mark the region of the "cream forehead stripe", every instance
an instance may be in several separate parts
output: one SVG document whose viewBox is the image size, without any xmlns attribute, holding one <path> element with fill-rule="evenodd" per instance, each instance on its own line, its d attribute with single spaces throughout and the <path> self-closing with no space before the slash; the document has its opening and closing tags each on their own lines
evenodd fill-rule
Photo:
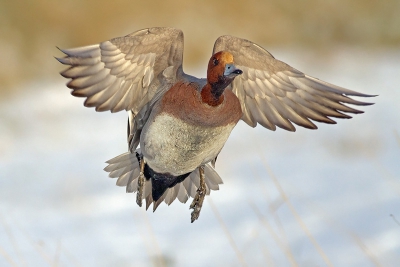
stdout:
<svg viewBox="0 0 400 267">
<path fill-rule="evenodd" d="M 231 63 L 233 63 L 233 55 L 229 52 L 225 52 L 224 50 L 221 54 L 221 58 L 220 58 L 222 62 L 224 62 L 228 64 Z"/>
</svg>

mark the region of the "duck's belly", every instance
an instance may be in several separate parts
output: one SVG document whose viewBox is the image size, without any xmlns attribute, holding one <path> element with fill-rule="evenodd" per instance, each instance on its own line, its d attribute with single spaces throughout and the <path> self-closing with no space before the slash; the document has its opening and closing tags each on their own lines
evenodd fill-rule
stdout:
<svg viewBox="0 0 400 267">
<path fill-rule="evenodd" d="M 196 126 L 192 124 L 186 123 L 181 120 L 166 113 L 161 113 L 152 120 L 151 124 L 145 126 L 141 135 L 141 140 L 140 144 L 144 158 L 148 165 L 155 171 L 161 173 L 169 173 L 176 176 L 191 172 L 201 165 L 209 162 L 215 158 L 221 150 L 235 125 L 234 123 L 216 127 L 204 126 Z"/>
</svg>

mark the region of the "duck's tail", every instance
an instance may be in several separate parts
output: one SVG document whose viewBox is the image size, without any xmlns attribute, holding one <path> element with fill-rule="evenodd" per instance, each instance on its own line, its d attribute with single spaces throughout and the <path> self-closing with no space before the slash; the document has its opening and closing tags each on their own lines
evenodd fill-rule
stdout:
<svg viewBox="0 0 400 267">
<path fill-rule="evenodd" d="M 140 148 L 133 153 L 127 152 L 107 161 L 108 165 L 103 169 L 109 173 L 109 178 L 118 178 L 116 184 L 119 186 L 126 186 L 126 193 L 132 193 L 137 191 L 137 184 L 140 171 L 140 167 L 137 155 L 141 154 Z M 143 194 L 143 199 L 146 199 L 146 210 L 153 202 L 153 210 L 154 212 L 163 200 L 169 206 L 176 198 L 181 202 L 185 204 L 189 197 L 195 198 L 197 189 L 201 183 L 198 168 L 190 174 L 183 182 L 178 183 L 174 186 L 167 189 L 161 197 L 155 202 L 152 197 L 152 187 L 151 180 L 145 179 Z M 219 190 L 219 185 L 224 182 L 209 162 L 205 167 L 206 194 L 209 195 L 211 190 Z"/>
</svg>

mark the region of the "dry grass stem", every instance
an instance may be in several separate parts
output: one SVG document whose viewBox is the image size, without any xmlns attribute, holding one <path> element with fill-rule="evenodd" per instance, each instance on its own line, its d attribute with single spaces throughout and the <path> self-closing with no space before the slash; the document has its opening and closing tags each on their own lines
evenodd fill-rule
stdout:
<svg viewBox="0 0 400 267">
<path fill-rule="evenodd" d="M 82 266 L 79 262 L 72 254 L 72 253 L 61 244 L 61 241 L 60 243 L 60 251 L 62 251 L 62 254 L 67 257 L 69 261 L 74 265 L 72 266 L 76 266 L 80 267 Z M 69 264 L 68 266 L 70 266 Z"/>
<path fill-rule="evenodd" d="M 18 259 L 21 266 L 26 266 L 26 262 L 25 262 L 19 249 L 17 245 L 17 243 L 13 234 L 10 228 L 7 224 L 6 221 L 2 215 L 1 217 L 1 222 L 7 235 L 12 246 L 16 254 Z"/>
<path fill-rule="evenodd" d="M 145 241 L 150 240 L 151 244 L 149 247 L 149 245 L 145 246 L 147 247 L 148 254 L 150 259 L 152 259 L 157 260 L 156 265 L 160 267 L 167 267 L 167 264 L 164 258 L 158 242 L 154 231 L 152 227 L 151 223 L 145 210 L 141 209 L 143 217 L 143 223 L 146 227 L 146 230 L 147 234 L 143 238 Z M 151 257 L 151 252 L 155 252 L 155 256 Z"/>
<path fill-rule="evenodd" d="M 400 223 L 393 214 L 390 214 L 390 215 L 396 224 L 400 226 Z"/>
<path fill-rule="evenodd" d="M 43 259 L 51 266 L 53 265 L 53 262 L 50 256 L 44 251 L 43 247 L 33 240 L 33 238 L 29 235 L 27 231 L 26 231 L 15 222 L 13 223 L 24 236 L 34 248 L 42 258 Z"/>
<path fill-rule="evenodd" d="M 268 164 L 265 158 L 262 153 L 260 153 L 259 149 L 255 148 L 259 153 L 259 154 L 268 173 L 274 183 L 282 198 L 285 202 L 294 217 L 299 225 L 307 236 L 319 254 L 326 264 L 328 266 L 333 267 L 332 263 L 314 237 L 300 216 L 297 212 L 284 191 Z"/>
<path fill-rule="evenodd" d="M 5 260 L 12 266 L 16 266 L 16 267 L 18 266 L 13 260 L 7 252 L 0 246 L 0 255 L 2 255 Z"/>
<path fill-rule="evenodd" d="M 293 254 L 292 254 L 291 250 L 280 241 L 280 237 L 276 234 L 266 218 L 264 217 L 255 204 L 249 201 L 249 205 L 250 205 L 257 216 L 262 223 L 267 229 L 270 234 L 273 238 L 276 243 L 284 253 L 292 266 L 299 266 L 295 259 Z"/>
<path fill-rule="evenodd" d="M 366 256 L 369 260 L 377 266 L 382 266 L 375 255 L 371 253 L 371 250 L 368 250 L 366 246 L 362 240 L 357 234 L 350 230 L 345 227 L 337 221 L 333 219 L 327 214 L 326 214 L 325 210 L 319 207 L 313 202 L 312 202 L 306 198 L 305 197 L 303 201 L 305 201 L 307 206 L 312 208 L 312 210 L 316 213 L 320 215 L 321 219 L 333 229 L 335 229 L 345 236 L 350 237 L 356 244 Z"/>
<path fill-rule="evenodd" d="M 263 195 L 266 199 L 267 203 L 269 203 L 268 208 L 270 214 L 272 215 L 276 225 L 278 226 L 280 236 L 280 240 L 283 240 L 283 245 L 287 251 L 292 257 L 294 255 L 293 254 L 289 245 L 288 239 L 287 237 L 281 221 L 276 211 L 277 209 L 277 205 L 273 205 L 277 202 L 276 201 L 274 202 L 270 199 L 268 191 L 263 181 L 260 176 L 256 173 L 255 172 L 253 168 L 251 168 L 254 177 L 258 180 L 258 184 L 262 190 L 263 194 Z"/>
<path fill-rule="evenodd" d="M 211 208 L 213 212 L 219 223 L 224 231 L 224 232 L 228 239 L 231 246 L 234 250 L 237 257 L 239 261 L 242 266 L 247 266 L 247 265 L 242 254 L 238 248 L 234 240 L 227 227 L 219 213 L 210 196 L 208 196 L 207 200 L 209 201 Z"/>
</svg>

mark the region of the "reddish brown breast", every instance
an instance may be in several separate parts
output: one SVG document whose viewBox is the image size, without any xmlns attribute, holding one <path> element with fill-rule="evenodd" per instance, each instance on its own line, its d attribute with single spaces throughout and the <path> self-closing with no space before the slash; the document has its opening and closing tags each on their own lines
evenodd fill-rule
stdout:
<svg viewBox="0 0 400 267">
<path fill-rule="evenodd" d="M 206 84 L 202 90 L 201 89 L 201 94 L 202 102 L 205 103 L 206 103 L 211 106 L 216 106 L 220 105 L 223 101 L 224 99 L 224 95 L 222 95 L 218 98 L 215 98 L 215 97 L 212 92 L 212 88 L 210 84 Z"/>
<path fill-rule="evenodd" d="M 203 102 L 202 103 L 202 98 L 195 84 L 191 83 L 178 82 L 169 90 L 165 94 L 161 102 L 160 112 L 165 112 L 188 123 L 195 125 L 207 127 L 216 127 L 231 124 L 236 124 L 242 116 L 242 112 L 240 103 L 237 97 L 233 94 L 231 90 L 225 90 L 222 103 L 216 106 L 211 106 Z"/>
</svg>

